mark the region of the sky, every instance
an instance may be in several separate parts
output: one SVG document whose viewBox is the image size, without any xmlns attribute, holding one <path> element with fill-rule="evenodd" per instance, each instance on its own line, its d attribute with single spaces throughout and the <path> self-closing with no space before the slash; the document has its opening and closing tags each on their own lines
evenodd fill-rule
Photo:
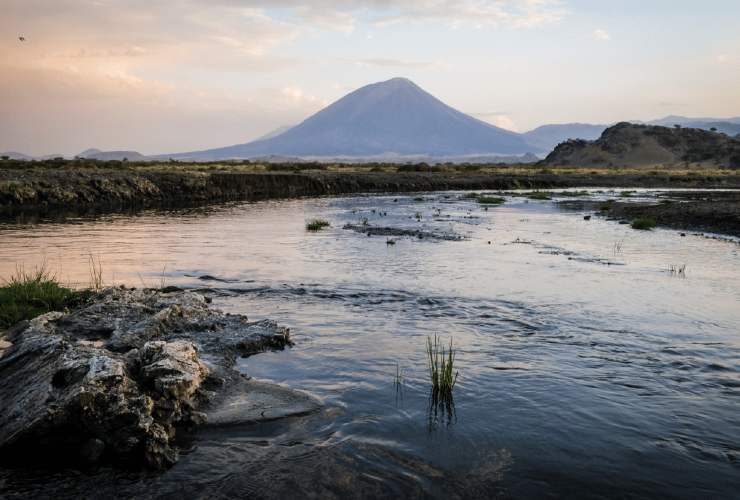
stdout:
<svg viewBox="0 0 740 500">
<path fill-rule="evenodd" d="M 173 0 L 0 0 L 0 151 L 72 155 L 91 147 L 107 150 L 136 150 L 145 154 L 181 152 L 246 142 L 282 126 L 296 124 L 357 87 L 399 76 L 410 79 L 451 106 L 490 123 L 520 132 L 543 124 L 572 122 L 611 123 L 622 120 L 648 120 L 673 114 L 697 117 L 740 117 L 740 0 L 647 0 Z"/>
</svg>

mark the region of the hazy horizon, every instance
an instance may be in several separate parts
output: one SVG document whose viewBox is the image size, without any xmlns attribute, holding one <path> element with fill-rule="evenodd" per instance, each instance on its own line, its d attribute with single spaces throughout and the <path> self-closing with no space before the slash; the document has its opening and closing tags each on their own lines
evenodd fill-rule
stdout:
<svg viewBox="0 0 740 500">
<path fill-rule="evenodd" d="M 547 123 L 607 123 L 636 119 L 647 121 L 669 115 L 727 118 L 740 115 L 740 35 L 736 31 L 740 3 L 728 1 L 715 2 L 710 11 L 688 1 L 623 2 L 615 6 L 577 0 L 440 1 L 354 0 L 339 1 L 185 0 L 175 2 L 128 0 L 113 3 L 105 0 L 5 1 L 0 48 L 0 150 L 33 154 L 76 154 L 91 147 L 107 150 L 136 150 L 145 154 L 170 153 L 223 146 L 250 141 L 283 125 L 294 125 L 358 87 L 399 76 L 406 77 L 454 108 L 500 127 L 522 132 Z"/>
</svg>

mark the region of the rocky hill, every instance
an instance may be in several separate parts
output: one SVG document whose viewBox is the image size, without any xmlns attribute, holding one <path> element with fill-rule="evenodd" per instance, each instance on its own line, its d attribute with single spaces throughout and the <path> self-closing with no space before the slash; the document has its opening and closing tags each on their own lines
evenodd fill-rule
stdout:
<svg viewBox="0 0 740 500">
<path fill-rule="evenodd" d="M 560 144 L 543 160 L 542 164 L 552 166 L 612 166 L 616 167 L 699 164 L 709 167 L 740 168 L 740 140 L 721 133 L 692 128 L 652 126 L 627 123 L 619 123 L 606 129 L 598 139 L 590 141 L 580 139 L 567 141 Z"/>
</svg>

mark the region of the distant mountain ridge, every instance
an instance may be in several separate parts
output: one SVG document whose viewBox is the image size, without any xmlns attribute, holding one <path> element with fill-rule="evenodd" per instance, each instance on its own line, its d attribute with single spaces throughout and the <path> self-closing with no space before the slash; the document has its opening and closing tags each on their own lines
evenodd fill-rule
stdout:
<svg viewBox="0 0 740 500">
<path fill-rule="evenodd" d="M 672 115 L 668 115 L 668 116 L 647 122 L 645 123 L 652 125 L 669 126 L 673 126 L 677 124 L 683 126 L 687 126 L 691 123 L 708 123 L 708 122 L 732 124 L 740 124 L 740 116 L 736 117 L 726 118 L 696 117 L 693 118 L 684 116 Z M 698 129 L 702 127 L 694 127 Z"/>
<path fill-rule="evenodd" d="M 569 123 L 567 124 L 549 124 L 541 126 L 527 132 L 523 133 L 524 138 L 534 147 L 537 152 L 545 153 L 550 151 L 561 142 L 570 139 L 581 139 L 592 140 L 598 138 L 608 125 L 600 125 L 581 123 Z"/>
<path fill-rule="evenodd" d="M 26 161 L 31 160 L 34 158 L 25 154 L 13 151 L 8 151 L 6 152 L 0 152 L 0 158 L 5 157 L 7 157 L 12 160 L 22 160 Z"/>
<path fill-rule="evenodd" d="M 98 149 L 92 148 L 78 154 L 77 157 L 81 158 L 105 161 L 145 161 L 149 158 L 136 151 L 129 151 L 125 150 L 117 151 L 102 151 Z"/>
<path fill-rule="evenodd" d="M 549 124 L 538 127 L 523 134 L 527 141 L 535 147 L 537 152 L 545 153 L 551 151 L 560 143 L 570 139 L 596 140 L 610 125 L 603 124 L 570 123 L 566 124 Z M 672 115 L 663 118 L 645 122 L 637 120 L 628 122 L 632 123 L 672 127 L 676 125 L 687 128 L 694 128 L 706 130 L 712 130 L 732 136 L 740 134 L 740 117 L 723 119 L 715 118 L 692 118 Z"/>
</svg>

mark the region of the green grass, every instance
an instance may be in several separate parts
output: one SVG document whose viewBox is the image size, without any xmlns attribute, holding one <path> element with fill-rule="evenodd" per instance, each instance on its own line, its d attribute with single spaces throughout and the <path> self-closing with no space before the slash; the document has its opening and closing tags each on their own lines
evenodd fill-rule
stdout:
<svg viewBox="0 0 740 500">
<path fill-rule="evenodd" d="M 612 209 L 613 204 L 613 200 L 608 200 L 600 204 L 599 209 L 602 212 L 607 212 Z"/>
<path fill-rule="evenodd" d="M 505 199 L 500 197 L 486 196 L 479 196 L 475 200 L 480 204 L 486 204 L 497 205 L 505 203 Z"/>
<path fill-rule="evenodd" d="M 0 288 L 0 329 L 7 328 L 23 320 L 27 320 L 51 311 L 60 310 L 80 304 L 91 292 L 79 292 L 63 286 L 56 280 L 54 275 L 50 273 L 43 267 L 28 273 L 20 267 Z"/>
<path fill-rule="evenodd" d="M 555 193 L 557 196 L 564 197 L 575 197 L 588 196 L 589 192 L 585 190 L 581 190 L 579 191 L 563 191 Z"/>
<path fill-rule="evenodd" d="M 650 230 L 655 227 L 656 227 L 657 223 L 655 219 L 649 218 L 638 218 L 633 220 L 631 224 L 631 228 L 638 230 Z"/>
<path fill-rule="evenodd" d="M 537 191 L 537 192 L 530 193 L 527 197 L 530 199 L 535 200 L 551 200 L 551 198 L 550 193 L 541 191 Z"/>
<path fill-rule="evenodd" d="M 427 357 L 430 379 L 432 386 L 432 398 L 451 399 L 453 390 L 458 376 L 458 372 L 454 370 L 455 352 L 451 338 L 448 349 L 441 343 L 436 333 L 433 337 L 427 337 Z"/>
<path fill-rule="evenodd" d="M 404 382 L 404 371 L 397 362 L 396 365 L 396 372 L 394 380 L 394 384 L 396 387 L 398 389 L 402 387 Z"/>
<path fill-rule="evenodd" d="M 329 222 L 323 219 L 313 219 L 306 223 L 306 230 L 315 232 L 331 226 Z"/>
</svg>

